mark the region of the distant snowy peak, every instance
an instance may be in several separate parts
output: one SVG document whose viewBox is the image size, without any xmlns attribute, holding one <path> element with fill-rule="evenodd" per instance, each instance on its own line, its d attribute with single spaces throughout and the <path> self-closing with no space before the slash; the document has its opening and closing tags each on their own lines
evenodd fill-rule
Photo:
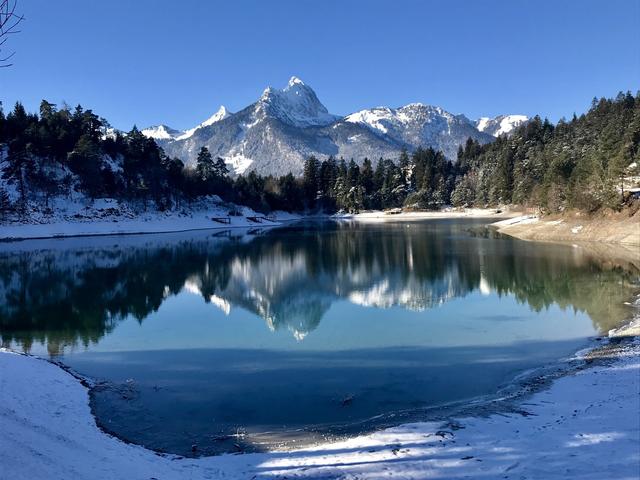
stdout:
<svg viewBox="0 0 640 480">
<path fill-rule="evenodd" d="M 476 121 L 476 128 L 480 131 L 491 135 L 495 137 L 505 134 L 509 134 L 516 128 L 530 120 L 526 115 L 500 115 L 494 118 L 483 117 Z"/>
<path fill-rule="evenodd" d="M 195 127 L 184 131 L 179 136 L 175 137 L 175 140 L 184 140 L 190 138 L 194 133 L 200 129 L 211 125 L 227 118 L 232 114 L 225 106 L 221 106 L 213 115 L 206 120 Z"/>
<path fill-rule="evenodd" d="M 223 120 L 228 117 L 232 114 L 223 104 L 218 110 L 218 111 L 202 123 L 200 125 L 201 127 L 208 126 L 219 121 Z"/>
<path fill-rule="evenodd" d="M 255 105 L 258 116 L 269 116 L 277 118 L 283 122 L 296 127 L 324 126 L 333 122 L 340 117 L 330 114 L 326 108 L 318 99 L 313 89 L 293 75 L 285 88 L 281 90 L 268 87 Z"/>
<path fill-rule="evenodd" d="M 141 131 L 142 134 L 150 138 L 157 140 L 171 141 L 176 140 L 184 140 L 189 138 L 197 131 L 202 128 L 209 126 L 230 116 L 232 113 L 227 110 L 225 106 L 221 106 L 218 111 L 206 120 L 195 127 L 187 130 L 181 131 L 171 128 L 163 124 L 146 128 Z"/>
<path fill-rule="evenodd" d="M 175 138 L 182 133 L 165 125 L 161 124 L 162 125 L 152 126 L 141 130 L 141 133 L 147 137 L 152 138 L 158 140 L 171 140 Z"/>
<path fill-rule="evenodd" d="M 433 123 L 437 119 L 449 122 L 453 120 L 456 116 L 439 107 L 417 103 L 412 103 L 396 109 L 387 107 L 378 107 L 370 109 L 358 111 L 345 117 L 346 122 L 363 124 L 375 131 L 385 134 L 389 134 L 393 130 L 403 129 L 412 124 L 426 124 Z"/>
</svg>

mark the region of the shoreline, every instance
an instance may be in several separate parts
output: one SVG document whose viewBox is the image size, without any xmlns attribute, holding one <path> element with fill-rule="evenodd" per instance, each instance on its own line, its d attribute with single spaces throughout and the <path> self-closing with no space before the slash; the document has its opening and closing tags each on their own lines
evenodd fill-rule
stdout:
<svg viewBox="0 0 640 480">
<path fill-rule="evenodd" d="M 411 423 L 337 441 L 294 450 L 189 458 L 155 452 L 144 447 L 118 439 L 99 428 L 89 406 L 89 382 L 58 363 L 0 348 L 0 423 L 6 426 L 0 436 L 0 464 L 6 465 L 11 479 L 37 478 L 40 471 L 43 478 L 69 478 L 71 472 L 78 478 L 146 478 L 179 479 L 188 474 L 191 478 L 270 478 L 274 475 L 289 475 L 293 478 L 368 478 L 366 474 L 377 475 L 367 464 L 382 465 L 390 472 L 410 479 L 450 473 L 447 478 L 465 477 L 483 469 L 508 478 L 519 478 L 523 475 L 541 475 L 545 478 L 600 478 L 604 475 L 632 475 L 640 465 L 640 455 L 632 455 L 640 443 L 640 429 L 628 420 L 628 411 L 634 415 L 640 389 L 640 337 L 617 338 L 612 331 L 606 342 L 591 345 L 569 359 L 583 363 L 547 377 L 539 375 L 531 380 L 531 391 L 516 395 L 513 412 L 488 411 L 484 414 L 453 416 L 447 421 Z M 568 453 L 564 470 L 546 470 L 539 464 L 554 451 L 547 447 L 549 433 L 556 441 L 558 435 L 574 448 L 588 468 L 580 470 Z M 529 451 L 521 458 L 504 454 L 522 443 L 534 443 L 544 451 Z M 620 454 L 614 466 L 604 454 L 614 441 L 618 450 L 629 454 L 622 462 Z M 640 322 L 638 315 L 629 323 L 616 331 L 623 335 L 634 334 L 623 329 Z M 595 388 L 603 379 L 612 382 L 608 387 Z M 539 438 L 527 434 L 535 423 Z M 594 409 L 601 411 L 594 424 Z M 591 413 L 584 418 L 575 412 Z M 594 428 L 607 431 L 593 433 Z M 616 430 L 625 427 L 625 434 Z"/>
<path fill-rule="evenodd" d="M 373 211 L 369 211 L 353 214 L 334 214 L 330 218 L 341 220 L 353 220 L 363 222 L 409 221 L 416 221 L 426 219 L 446 219 L 469 218 L 503 218 L 507 219 L 516 217 L 522 214 L 518 211 L 501 210 L 493 208 L 471 208 L 469 209 L 452 209 L 437 211 L 428 211 L 396 212 L 392 213 L 378 210 Z"/>
<path fill-rule="evenodd" d="M 640 246 L 640 215 L 627 219 L 599 219 L 555 217 L 541 218 L 535 215 L 526 215 L 517 210 L 485 208 L 453 209 L 438 211 L 389 212 L 381 211 L 368 211 L 356 214 L 302 215 L 283 212 L 273 212 L 271 220 L 253 221 L 249 218 L 264 216 L 248 209 L 240 216 L 228 217 L 217 208 L 206 210 L 198 210 L 186 212 L 152 213 L 132 218 L 98 218 L 92 221 L 57 221 L 46 223 L 25 223 L 0 225 L 0 243 L 28 240 L 99 236 L 117 236 L 173 233 L 204 230 L 224 230 L 234 228 L 254 228 L 277 227 L 287 223 L 307 219 L 329 219 L 339 221 L 345 220 L 366 223 L 406 222 L 437 219 L 484 218 L 494 220 L 488 225 L 500 233 L 523 240 L 576 245 L 592 250 L 605 248 L 610 245 L 629 250 L 623 257 L 640 261 L 640 251 L 634 248 Z M 211 218 L 223 216 L 229 218 L 229 223 L 216 223 Z"/>
<path fill-rule="evenodd" d="M 0 225 L 0 242 L 9 242 L 40 239 L 52 239 L 82 237 L 138 235 L 172 233 L 205 230 L 225 230 L 235 228 L 256 228 L 277 227 L 289 222 L 300 220 L 302 217 L 284 212 L 275 212 L 273 220 L 255 222 L 250 220 L 251 216 L 263 217 L 262 213 L 258 214 L 228 217 L 230 223 L 216 223 L 211 217 L 221 216 L 215 211 L 201 211 L 186 215 L 177 214 L 169 215 L 152 215 L 133 219 L 74 222 L 68 221 L 47 223 Z"/>
<path fill-rule="evenodd" d="M 429 219 L 482 218 L 510 218 L 519 214 L 506 212 L 496 213 L 495 209 L 469 209 L 461 211 L 440 211 L 405 212 L 397 214 L 388 214 L 382 211 L 365 212 L 358 214 L 334 215 L 301 215 L 284 212 L 273 212 L 273 221 L 253 222 L 250 217 L 264 217 L 264 215 L 251 211 L 245 211 L 242 216 L 228 216 L 219 209 L 206 210 L 191 211 L 186 214 L 175 212 L 163 214 L 154 213 L 133 218 L 112 218 L 106 219 L 98 218 L 94 221 L 57 221 L 46 223 L 28 223 L 0 225 L 0 242 L 8 242 L 37 239 L 70 238 L 75 237 L 158 234 L 205 230 L 224 230 L 232 228 L 253 228 L 276 227 L 291 222 L 307 219 L 323 219 L 369 221 L 405 221 Z M 210 217 L 228 217 L 229 224 L 215 223 Z"/>
<path fill-rule="evenodd" d="M 506 234 L 527 241 L 539 241 L 568 244 L 603 244 L 618 245 L 629 248 L 640 247 L 640 216 L 637 212 L 634 216 L 624 218 L 620 215 L 616 218 L 589 218 L 578 216 L 553 216 L 540 218 L 534 215 L 520 215 L 507 219 L 495 222 L 491 225 L 500 233 Z M 636 252 L 639 258 L 640 254 L 636 248 Z"/>
</svg>

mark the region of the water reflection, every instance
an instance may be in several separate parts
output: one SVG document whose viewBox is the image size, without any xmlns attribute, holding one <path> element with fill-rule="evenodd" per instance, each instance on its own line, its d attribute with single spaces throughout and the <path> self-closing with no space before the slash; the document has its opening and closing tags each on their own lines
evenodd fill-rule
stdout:
<svg viewBox="0 0 640 480">
<path fill-rule="evenodd" d="M 4 345 L 16 345 L 28 352 L 35 341 L 46 345 L 51 355 L 61 354 L 65 347 L 95 343 L 114 329 L 120 320 L 131 316 L 142 322 L 168 298 L 188 290 L 226 313 L 238 307 L 262 317 L 271 330 L 287 329 L 300 341 L 317 327 L 333 303 L 342 300 L 368 307 L 385 308 L 396 306 L 420 312 L 474 291 L 511 295 L 537 312 L 553 304 L 587 313 L 599 331 L 606 331 L 621 322 L 629 313 L 624 304 L 637 288 L 638 270 L 633 264 L 611 265 L 575 248 L 530 243 L 472 233 L 473 222 L 436 222 L 371 226 L 329 222 L 321 224 L 303 224 L 253 235 L 239 231 L 158 236 L 85 240 L 88 246 L 76 246 L 77 241 L 48 242 L 30 249 L 28 244 L 6 244 L 0 253 L 0 334 Z"/>
<path fill-rule="evenodd" d="M 197 442 L 200 453 L 263 449 L 291 441 L 306 441 L 325 434 L 362 432 L 376 426 L 427 418 L 432 409 L 490 394 L 522 372 L 551 362 L 580 348 L 587 336 L 614 327 L 632 312 L 623 304 L 637 292 L 639 272 L 635 261 L 612 261 L 579 248 L 522 242 L 499 236 L 482 227 L 483 221 L 433 221 L 404 224 L 363 225 L 333 222 L 300 224 L 269 231 L 188 232 L 182 234 L 52 240 L 0 244 L 0 336 L 5 346 L 56 356 L 80 373 L 106 382 L 92 391 L 92 405 L 99 423 L 125 438 L 158 449 L 184 454 Z"/>
</svg>

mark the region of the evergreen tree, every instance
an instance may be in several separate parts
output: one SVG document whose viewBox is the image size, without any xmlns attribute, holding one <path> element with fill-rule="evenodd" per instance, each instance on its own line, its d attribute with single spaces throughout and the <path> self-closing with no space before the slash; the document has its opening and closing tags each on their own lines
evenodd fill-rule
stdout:
<svg viewBox="0 0 640 480">
<path fill-rule="evenodd" d="M 211 154 L 207 148 L 207 147 L 202 146 L 197 156 L 196 163 L 196 171 L 199 178 L 204 182 L 206 182 L 215 177 L 216 173 L 216 165 Z"/>
<path fill-rule="evenodd" d="M 311 209 L 316 209 L 316 200 L 317 200 L 320 182 L 319 181 L 320 165 L 318 159 L 313 156 L 309 156 L 305 162 L 303 173 L 303 185 L 307 207 Z"/>
<path fill-rule="evenodd" d="M 12 209 L 12 204 L 8 193 L 4 188 L 0 188 L 0 218 L 4 219 L 7 215 Z"/>
<path fill-rule="evenodd" d="M 362 168 L 360 174 L 360 183 L 364 189 L 365 196 L 371 195 L 374 189 L 374 173 L 371 161 L 367 158 L 364 158 Z"/>
</svg>

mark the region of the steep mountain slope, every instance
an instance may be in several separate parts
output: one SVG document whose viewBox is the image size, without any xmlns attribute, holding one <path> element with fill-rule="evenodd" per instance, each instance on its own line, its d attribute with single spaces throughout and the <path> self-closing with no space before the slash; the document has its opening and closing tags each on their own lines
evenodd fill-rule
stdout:
<svg viewBox="0 0 640 480">
<path fill-rule="evenodd" d="M 221 106 L 218 111 L 206 120 L 197 126 L 190 129 L 186 130 L 179 135 L 174 138 L 177 140 L 184 140 L 188 138 L 194 134 L 198 129 L 206 127 L 211 125 L 226 118 L 232 114 L 232 113 L 227 110 L 225 106 Z"/>
<path fill-rule="evenodd" d="M 211 118 L 194 128 L 183 132 L 177 132 L 163 125 L 143 130 L 146 135 L 153 136 L 169 155 L 183 159 L 188 164 L 193 164 L 200 148 L 206 146 L 214 156 L 224 158 L 232 171 L 238 174 L 253 170 L 261 174 L 282 175 L 291 172 L 297 175 L 302 173 L 305 159 L 312 154 L 322 159 L 331 155 L 360 162 L 365 158 L 397 158 L 403 148 L 410 151 L 422 146 L 442 150 L 448 158 L 455 159 L 458 147 L 470 137 L 482 143 L 493 141 L 492 133 L 479 131 L 475 123 L 463 115 L 454 115 L 438 107 L 420 104 L 411 104 L 395 109 L 383 107 L 360 111 L 344 117 L 332 115 L 319 100 L 312 88 L 296 77 L 292 77 L 284 89 L 266 88 L 257 102 L 234 114 L 229 113 L 224 107 Z"/>
</svg>

